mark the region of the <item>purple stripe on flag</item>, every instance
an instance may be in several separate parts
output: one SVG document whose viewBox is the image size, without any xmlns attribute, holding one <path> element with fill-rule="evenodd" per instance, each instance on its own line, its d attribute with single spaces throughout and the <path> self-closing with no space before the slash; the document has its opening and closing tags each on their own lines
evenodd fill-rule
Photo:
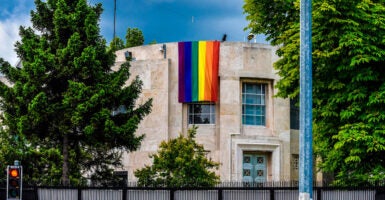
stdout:
<svg viewBox="0 0 385 200">
<path fill-rule="evenodd" d="M 184 68 L 185 62 L 184 58 L 185 54 L 184 44 L 183 42 L 179 42 L 178 45 L 178 55 L 179 59 L 178 68 L 179 69 L 178 72 L 179 77 L 178 78 L 179 83 L 178 92 L 178 101 L 181 102 L 185 102 L 185 86 L 184 75 L 185 73 Z"/>
<path fill-rule="evenodd" d="M 185 66 L 184 70 L 185 74 L 184 73 L 185 91 L 185 102 L 192 102 L 192 70 L 191 51 L 191 42 L 185 42 L 184 45 L 184 68 Z"/>
</svg>

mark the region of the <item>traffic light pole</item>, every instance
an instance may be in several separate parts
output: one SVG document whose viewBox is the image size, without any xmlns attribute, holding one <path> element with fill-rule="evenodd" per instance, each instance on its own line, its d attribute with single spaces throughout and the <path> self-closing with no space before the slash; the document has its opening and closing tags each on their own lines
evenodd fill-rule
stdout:
<svg viewBox="0 0 385 200">
<path fill-rule="evenodd" d="M 313 164 L 312 133 L 312 30 L 312 19 L 311 12 L 312 14 L 311 0 L 300 0 L 300 136 L 299 177 L 299 200 L 313 200 Z"/>
</svg>

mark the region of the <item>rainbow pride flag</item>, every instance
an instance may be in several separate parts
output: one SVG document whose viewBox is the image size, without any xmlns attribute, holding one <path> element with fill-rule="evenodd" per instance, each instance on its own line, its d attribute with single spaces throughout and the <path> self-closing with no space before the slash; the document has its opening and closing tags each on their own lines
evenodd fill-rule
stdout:
<svg viewBox="0 0 385 200">
<path fill-rule="evenodd" d="M 179 74 L 179 92 L 178 99 L 180 103 L 199 102 L 216 102 L 218 99 L 218 81 L 219 59 L 219 53 L 220 41 L 196 41 L 192 42 L 178 42 L 178 52 L 179 62 L 178 66 Z"/>
</svg>

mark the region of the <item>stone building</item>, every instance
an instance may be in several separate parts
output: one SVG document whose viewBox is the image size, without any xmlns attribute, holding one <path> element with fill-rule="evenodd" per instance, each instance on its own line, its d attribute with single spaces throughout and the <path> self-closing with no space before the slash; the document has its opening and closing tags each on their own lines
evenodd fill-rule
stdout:
<svg viewBox="0 0 385 200">
<path fill-rule="evenodd" d="M 290 100 L 273 97 L 277 92 L 274 86 L 279 78 L 272 66 L 278 58 L 275 52 L 276 48 L 268 45 L 262 44 L 238 42 L 221 42 L 219 50 L 218 95 L 218 100 L 213 103 L 206 102 L 180 103 L 178 99 L 178 43 L 158 44 L 128 48 L 116 52 L 117 58 L 115 68 L 125 61 L 127 56 L 132 57 L 130 73 L 132 78 L 138 75 L 143 82 L 143 90 L 139 102 L 153 97 L 153 105 L 152 112 L 142 121 L 137 133 L 146 135 L 139 150 L 135 152 L 124 155 L 124 170 L 128 170 L 128 180 L 135 180 L 134 170 L 141 168 L 146 164 L 151 164 L 151 160 L 147 155 L 156 152 L 161 141 L 177 137 L 180 134 L 186 134 L 188 127 L 195 123 L 198 127 L 196 138 L 208 151 L 208 156 L 220 163 L 218 173 L 222 181 L 240 181 L 244 180 L 269 181 L 285 181 L 298 179 L 298 131 L 290 128 L 297 128 L 296 119 L 297 110 L 290 110 Z M 290 119 L 292 114 L 292 126 Z"/>
</svg>

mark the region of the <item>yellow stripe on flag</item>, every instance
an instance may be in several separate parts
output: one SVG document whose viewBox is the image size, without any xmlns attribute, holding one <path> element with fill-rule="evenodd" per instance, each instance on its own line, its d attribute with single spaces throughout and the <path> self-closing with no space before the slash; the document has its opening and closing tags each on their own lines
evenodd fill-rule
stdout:
<svg viewBox="0 0 385 200">
<path fill-rule="evenodd" d="M 206 59 L 206 41 L 199 41 L 198 54 L 199 55 L 198 62 L 198 76 L 199 92 L 198 99 L 199 101 L 204 100 L 205 88 L 205 77 Z"/>
</svg>

